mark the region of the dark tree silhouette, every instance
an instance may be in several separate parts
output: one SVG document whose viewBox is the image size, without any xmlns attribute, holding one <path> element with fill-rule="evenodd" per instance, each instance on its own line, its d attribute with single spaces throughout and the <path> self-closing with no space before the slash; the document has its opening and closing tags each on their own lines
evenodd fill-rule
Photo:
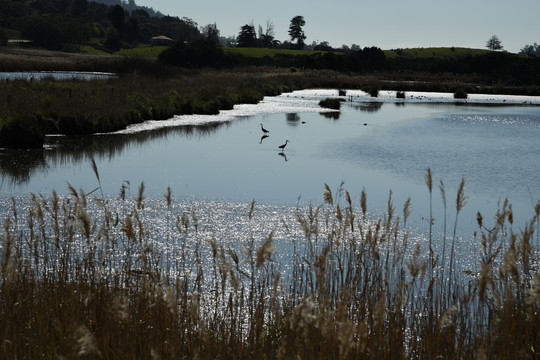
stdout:
<svg viewBox="0 0 540 360">
<path fill-rule="evenodd" d="M 502 50 L 503 48 L 503 47 L 499 38 L 495 35 L 494 35 L 487 41 L 486 46 L 487 48 L 493 51 L 498 50 Z"/>
<path fill-rule="evenodd" d="M 111 23 L 116 29 L 119 32 L 121 32 L 125 17 L 125 13 L 123 7 L 119 5 L 116 5 L 111 7 L 110 6 L 107 16 Z"/>
<path fill-rule="evenodd" d="M 219 29 L 217 27 L 216 23 L 212 24 L 209 24 L 201 28 L 201 35 L 203 39 L 211 41 L 217 44 L 219 43 L 220 33 Z"/>
<path fill-rule="evenodd" d="M 536 43 L 532 44 L 534 45 L 526 45 L 520 50 L 519 54 L 522 55 L 532 57 L 540 57 L 540 45 L 539 45 Z"/>
<path fill-rule="evenodd" d="M 274 27 L 273 23 L 269 20 L 268 19 L 266 26 L 266 30 L 263 32 L 262 26 L 259 25 L 259 38 L 258 40 L 262 47 L 269 48 L 275 48 L 279 46 L 280 42 L 279 40 L 275 40 L 274 33 Z"/>
<path fill-rule="evenodd" d="M 305 34 L 302 28 L 305 24 L 305 20 L 304 20 L 303 16 L 296 16 L 291 20 L 289 28 L 289 32 L 288 32 L 292 42 L 296 41 L 293 47 L 296 49 L 303 49 L 305 45 L 304 41 L 306 38 Z"/>
<path fill-rule="evenodd" d="M 237 38 L 238 43 L 238 47 L 255 47 L 257 39 L 256 38 L 256 34 L 254 26 L 246 24 L 246 25 L 242 26 L 239 34 Z"/>
</svg>

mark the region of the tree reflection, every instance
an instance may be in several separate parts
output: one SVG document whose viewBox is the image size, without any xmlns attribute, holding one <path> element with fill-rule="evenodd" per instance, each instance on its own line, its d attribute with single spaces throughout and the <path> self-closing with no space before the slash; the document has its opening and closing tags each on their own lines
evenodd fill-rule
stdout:
<svg viewBox="0 0 540 360">
<path fill-rule="evenodd" d="M 300 116 L 296 113 L 286 113 L 286 119 L 288 124 L 290 125 L 297 126 L 300 121 Z"/>
<path fill-rule="evenodd" d="M 0 164 L 0 171 L 2 175 L 2 186 L 7 179 L 9 185 L 17 185 L 28 182 L 37 171 L 44 171 L 48 168 L 43 149 L 1 149 Z"/>
<path fill-rule="evenodd" d="M 0 163 L 0 171 L 2 175 L 2 181 L 8 180 L 11 185 L 22 185 L 29 182 L 33 176 L 38 172 L 46 173 L 50 167 L 73 165 L 81 163 L 87 163 L 91 158 L 110 160 L 120 155 L 134 146 L 140 146 L 149 141 L 164 139 L 170 136 L 183 136 L 187 138 L 196 137 L 207 137 L 215 133 L 220 127 L 229 125 L 225 122 L 217 122 L 201 125 L 188 125 L 171 128 L 167 128 L 127 134 L 109 134 L 82 136 L 46 136 L 44 148 L 28 150 L 24 149 L 7 149 L 1 150 Z"/>
<path fill-rule="evenodd" d="M 334 111 L 330 112 L 323 112 L 319 114 L 328 119 L 335 120 L 333 121 L 339 120 L 340 116 L 341 113 L 338 111 Z"/>
<path fill-rule="evenodd" d="M 357 103 L 351 103 L 351 105 L 354 109 L 359 110 L 363 112 L 367 112 L 371 113 L 379 111 L 382 107 L 384 103 L 382 102 L 361 102 Z"/>
</svg>

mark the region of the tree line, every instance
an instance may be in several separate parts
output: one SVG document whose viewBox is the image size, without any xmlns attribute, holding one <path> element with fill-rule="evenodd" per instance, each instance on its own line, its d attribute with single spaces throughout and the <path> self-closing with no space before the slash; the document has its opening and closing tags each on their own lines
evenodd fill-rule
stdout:
<svg viewBox="0 0 540 360">
<path fill-rule="evenodd" d="M 290 41 L 281 42 L 275 38 L 273 25 L 269 20 L 264 28 L 260 25 L 256 31 L 254 24 L 247 24 L 241 27 L 234 46 L 243 47 L 257 47 L 323 50 L 316 53 L 280 54 L 258 58 L 224 53 L 220 46 L 223 40 L 215 23 L 200 27 L 192 19 L 166 16 L 150 8 L 138 7 L 134 1 L 108 0 L 91 1 L 83 0 L 36 0 L 31 2 L 20 0 L 0 0 L 0 44 L 5 44 L 8 38 L 32 39 L 34 46 L 55 50 L 76 51 L 81 44 L 111 52 L 126 47 L 136 46 L 141 43 L 149 43 L 153 36 L 164 35 L 176 40 L 176 45 L 163 52 L 158 61 L 163 63 L 194 68 L 207 66 L 220 67 L 251 65 L 273 66 L 297 68 L 329 69 L 345 72 L 386 71 L 401 71 L 440 72 L 460 74 L 476 73 L 493 82 L 501 82 L 519 85 L 540 85 L 540 48 L 537 44 L 524 46 L 519 56 L 500 51 L 494 51 L 481 55 L 441 59 L 419 59 L 402 57 L 386 58 L 384 52 L 376 47 L 361 48 L 355 44 L 350 48 L 334 49 L 326 42 L 309 46 L 305 43 L 306 35 L 303 30 L 305 23 L 303 16 L 296 16 L 291 19 L 289 29 Z M 499 39 L 495 35 L 485 45 L 492 50 L 503 49 Z"/>
<path fill-rule="evenodd" d="M 158 60 L 165 64 L 190 68 L 216 67 L 218 68 L 240 66 L 264 66 L 287 67 L 299 69 L 305 68 L 314 69 L 328 69 L 347 72 L 354 72 L 377 71 L 389 69 L 389 64 L 383 51 L 376 47 L 368 47 L 352 52 L 346 53 L 332 52 L 334 51 L 304 53 L 298 54 L 278 53 L 272 56 L 254 57 L 248 57 L 237 54 L 225 52 L 211 40 L 201 39 L 191 43 L 179 43 L 165 50 L 159 55 Z"/>
</svg>

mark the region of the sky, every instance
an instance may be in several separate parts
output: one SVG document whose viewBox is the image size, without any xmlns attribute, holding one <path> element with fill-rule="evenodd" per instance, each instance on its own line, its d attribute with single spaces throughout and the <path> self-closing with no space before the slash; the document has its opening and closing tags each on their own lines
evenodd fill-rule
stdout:
<svg viewBox="0 0 540 360">
<path fill-rule="evenodd" d="M 376 46 L 384 50 L 417 47 L 467 47 L 481 49 L 486 48 L 486 42 L 495 34 L 500 40 L 505 51 L 518 52 L 525 46 L 540 42 L 540 0 L 399 0 L 340 0 L 315 2 L 308 0 L 274 0 L 270 1 L 250 0 L 239 0 L 232 2 L 217 0 L 135 0 L 136 4 L 150 7 L 166 15 L 191 18 L 200 27 L 209 24 L 216 24 L 221 36 L 237 36 L 241 27 L 246 24 L 261 25 L 265 30 L 268 20 L 273 24 L 276 39 L 282 41 L 289 40 L 288 31 L 290 20 L 297 15 L 303 16 L 306 23 L 303 28 L 306 36 L 306 43 L 327 41 L 333 47 L 356 44 L 362 47 Z"/>
</svg>

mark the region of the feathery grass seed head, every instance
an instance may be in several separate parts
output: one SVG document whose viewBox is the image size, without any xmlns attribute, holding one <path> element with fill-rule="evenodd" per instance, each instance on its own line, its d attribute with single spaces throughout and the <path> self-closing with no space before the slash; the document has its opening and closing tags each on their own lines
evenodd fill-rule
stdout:
<svg viewBox="0 0 540 360">
<path fill-rule="evenodd" d="M 257 268 L 258 268 L 263 265 L 266 260 L 270 258 L 272 254 L 275 249 L 273 245 L 274 230 L 273 229 L 261 246 L 257 249 L 256 256 L 256 264 Z"/>
<path fill-rule="evenodd" d="M 430 167 L 428 167 L 427 170 L 427 172 L 424 178 L 430 194 L 432 193 L 433 183 L 432 175 Z"/>
</svg>

